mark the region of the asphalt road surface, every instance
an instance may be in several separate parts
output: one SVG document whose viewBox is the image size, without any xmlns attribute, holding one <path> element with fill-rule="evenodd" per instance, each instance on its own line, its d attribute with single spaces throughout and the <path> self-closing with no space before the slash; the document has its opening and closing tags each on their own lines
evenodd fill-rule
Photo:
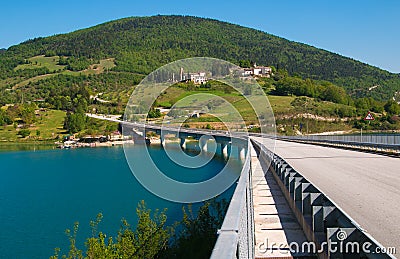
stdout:
<svg viewBox="0 0 400 259">
<path fill-rule="evenodd" d="M 275 153 L 285 159 L 289 164 L 323 192 L 349 215 L 364 229 L 385 247 L 396 247 L 397 256 L 400 252 L 400 159 L 379 155 L 354 151 L 311 145 L 280 141 L 276 141 Z M 256 138 L 259 142 L 263 139 Z"/>
</svg>

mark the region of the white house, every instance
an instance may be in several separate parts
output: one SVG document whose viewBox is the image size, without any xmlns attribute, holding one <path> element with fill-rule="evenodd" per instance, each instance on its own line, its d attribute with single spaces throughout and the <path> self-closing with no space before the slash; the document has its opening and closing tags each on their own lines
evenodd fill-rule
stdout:
<svg viewBox="0 0 400 259">
<path fill-rule="evenodd" d="M 189 74 L 190 76 L 190 81 L 192 81 L 196 84 L 201 84 L 207 82 L 207 80 L 206 73 L 204 72 L 201 72 L 197 73 L 193 73 Z"/>
<path fill-rule="evenodd" d="M 244 68 L 241 72 L 242 76 L 246 77 L 247 76 L 259 76 L 263 77 L 263 76 L 268 77 L 272 74 L 272 70 L 271 67 L 261 66 L 256 66 L 256 64 L 254 64 L 254 66 L 250 68 Z"/>
<path fill-rule="evenodd" d="M 183 69 L 182 67 L 180 70 L 180 80 L 181 82 L 186 81 L 191 81 L 195 83 L 195 84 L 199 84 L 206 83 L 208 79 L 207 80 L 206 74 L 205 72 L 191 73 L 184 74 Z"/>
</svg>

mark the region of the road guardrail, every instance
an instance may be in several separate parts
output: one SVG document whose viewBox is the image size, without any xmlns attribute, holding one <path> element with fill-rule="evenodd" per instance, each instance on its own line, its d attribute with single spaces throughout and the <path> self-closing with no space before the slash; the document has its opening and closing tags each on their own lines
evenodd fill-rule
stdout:
<svg viewBox="0 0 400 259">
<path fill-rule="evenodd" d="M 248 143 L 248 148 L 245 161 L 235 190 L 227 211 L 222 225 L 218 233 L 218 237 L 211 256 L 212 259 L 231 258 L 254 258 L 254 225 L 253 204 L 253 200 L 251 186 L 251 164 L 250 143 Z"/>
</svg>

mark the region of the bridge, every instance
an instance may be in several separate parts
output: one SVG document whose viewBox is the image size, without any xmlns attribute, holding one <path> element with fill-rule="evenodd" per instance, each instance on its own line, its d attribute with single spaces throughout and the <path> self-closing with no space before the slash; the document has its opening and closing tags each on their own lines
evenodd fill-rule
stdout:
<svg viewBox="0 0 400 259">
<path fill-rule="evenodd" d="M 211 258 L 396 258 L 392 253 L 400 250 L 400 229 L 398 209 L 400 205 L 399 157 L 394 157 L 400 150 L 400 136 L 386 136 L 374 139 L 364 135 L 364 140 L 353 137 L 338 139 L 321 136 L 310 138 L 280 138 L 256 134 L 247 135 L 239 132 L 231 134 L 227 132 L 169 128 L 148 124 L 130 124 L 127 128 L 130 133 L 146 135 L 146 131 L 152 131 L 161 136 L 159 144 L 163 145 L 163 136 L 171 134 L 180 139 L 181 148 L 185 148 L 185 139 L 190 138 L 198 140 L 201 148 L 206 150 L 208 141 L 215 141 L 220 147 L 223 157 L 228 155 L 227 149 L 234 144 L 238 145 L 238 157 L 243 160 L 243 168 L 218 236 Z"/>
</svg>

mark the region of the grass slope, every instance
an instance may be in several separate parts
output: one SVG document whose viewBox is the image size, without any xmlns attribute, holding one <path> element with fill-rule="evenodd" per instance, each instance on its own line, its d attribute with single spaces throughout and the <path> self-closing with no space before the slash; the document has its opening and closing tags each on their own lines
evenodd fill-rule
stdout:
<svg viewBox="0 0 400 259">
<path fill-rule="evenodd" d="M 66 113 L 64 111 L 52 110 L 48 110 L 39 112 L 37 118 L 37 122 L 32 125 L 28 127 L 31 132 L 30 136 L 26 138 L 21 138 L 21 136 L 17 135 L 20 129 L 15 129 L 13 125 L 4 126 L 0 126 L 0 142 L 31 142 L 35 140 L 45 140 L 54 139 L 58 136 L 62 136 L 66 134 L 65 129 L 64 131 L 63 126 L 64 118 Z M 40 135 L 36 137 L 36 131 L 40 131 Z"/>
</svg>

